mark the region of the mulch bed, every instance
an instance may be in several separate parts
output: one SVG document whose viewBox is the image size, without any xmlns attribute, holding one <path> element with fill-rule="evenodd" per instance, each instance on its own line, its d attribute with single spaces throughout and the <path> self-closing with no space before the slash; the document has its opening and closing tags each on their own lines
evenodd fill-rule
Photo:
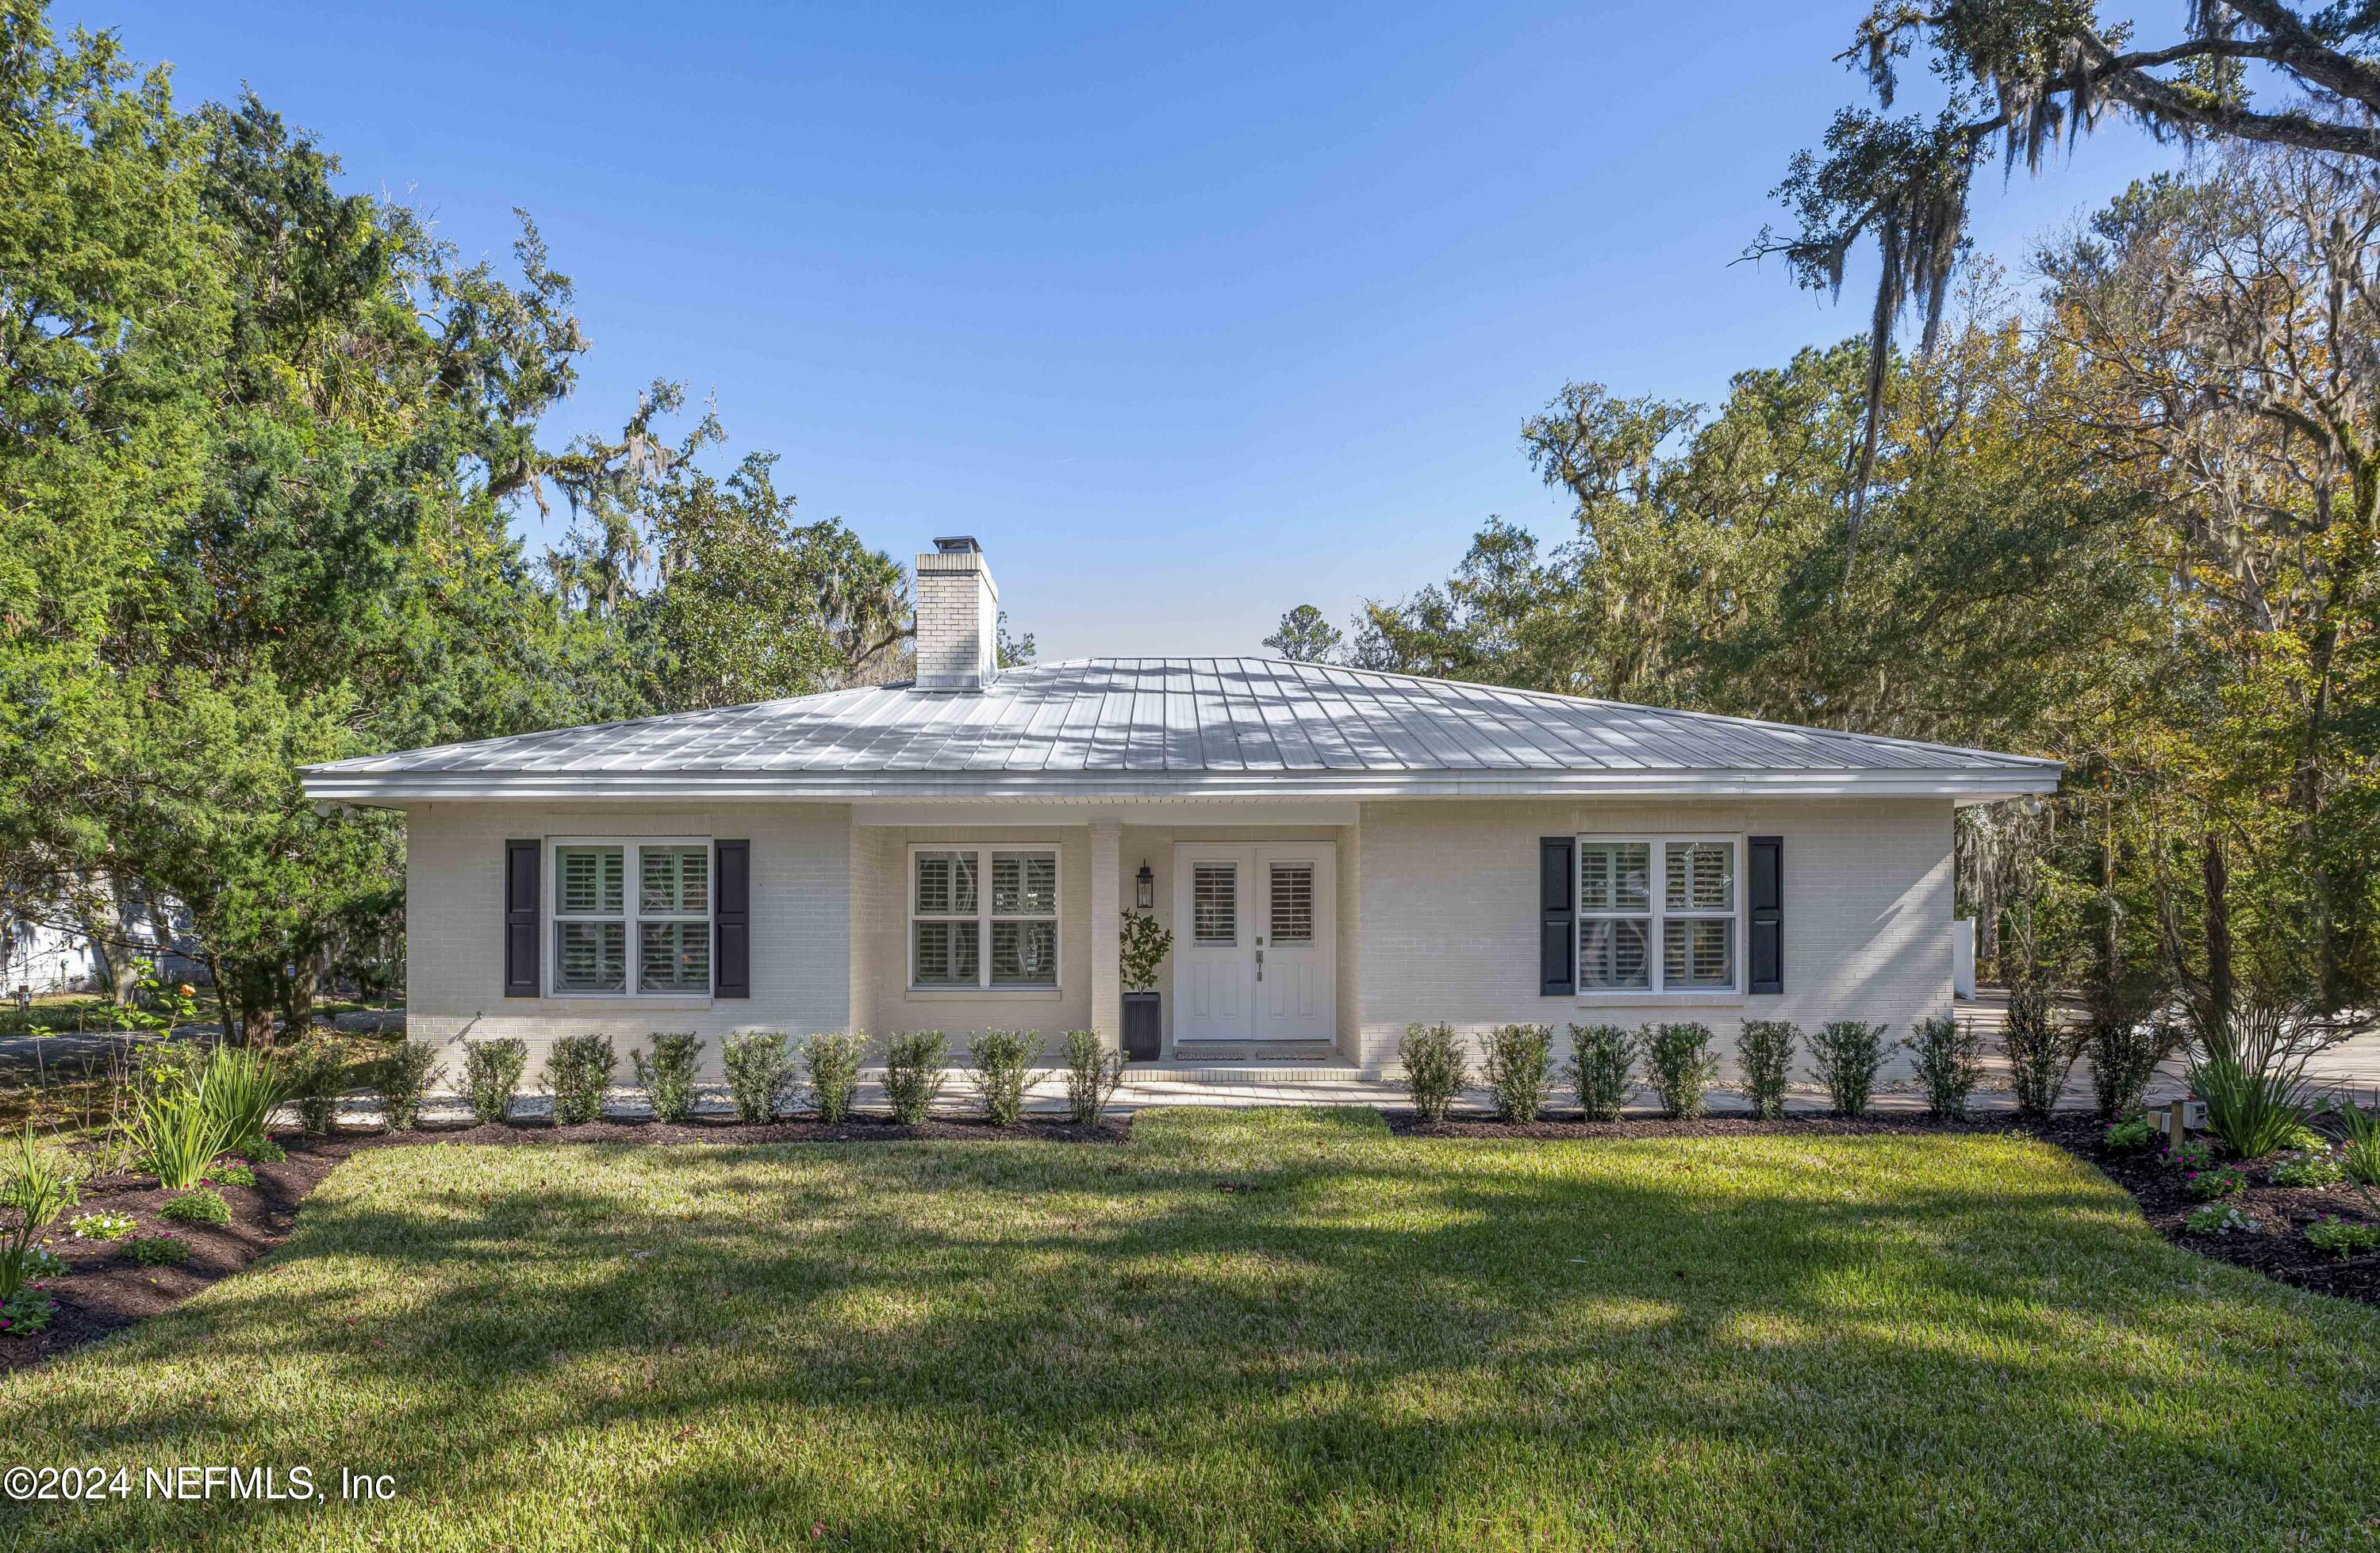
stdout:
<svg viewBox="0 0 2380 1553">
<path fill-rule="evenodd" d="M 2342 1258 L 2307 1244 L 2302 1231 L 2316 1219 L 2331 1214 L 2348 1221 L 2374 1221 L 2356 1188 L 2346 1183 L 2320 1190 L 2271 1184 L 2261 1164 L 2241 1167 L 2252 1182 L 2244 1193 L 2227 1201 L 2258 1221 L 2257 1232 L 2191 1233 L 2182 1228 L 2186 1215 L 2200 1205 L 2183 1194 L 2182 1173 L 2162 1165 L 2156 1149 L 2111 1152 L 2101 1142 L 2103 1128 L 2094 1120 L 2059 1117 L 2035 1132 L 2088 1160 L 2133 1195 L 2149 1222 L 2164 1236 L 2204 1255 L 2255 1270 L 2282 1282 L 2316 1292 L 2380 1304 L 2380 1252 Z"/>
<path fill-rule="evenodd" d="M 2260 1164 L 2242 1167 L 2252 1183 L 2244 1194 L 2228 1200 L 2261 1225 L 2257 1232 L 2191 1233 L 2183 1228 L 2187 1214 L 2201 1205 L 2184 1195 L 2180 1173 L 2162 1165 L 2157 1148 L 2110 1151 L 2103 1144 L 2105 1124 L 2093 1116 L 2063 1112 L 2038 1125 L 2009 1116 L 1989 1116 L 1963 1123 L 1937 1122 L 1918 1116 L 1847 1119 L 1826 1115 L 1792 1114 L 1774 1122 L 1724 1113 L 1690 1121 L 1632 1116 L 1614 1122 L 1544 1120 L 1525 1124 L 1462 1116 L 1427 1126 L 1410 1112 L 1391 1112 L 1386 1117 L 1392 1133 L 1419 1137 L 1557 1140 L 1727 1136 L 2022 1133 L 2062 1147 L 2095 1166 L 2133 1196 L 2150 1225 L 2177 1244 L 2312 1292 L 2380 1304 L 2380 1252 L 2341 1259 L 2305 1242 L 2303 1228 L 2326 1214 L 2352 1221 L 2374 1221 L 2351 1184 L 2313 1189 L 2272 1185 Z"/>
<path fill-rule="evenodd" d="M 232 1211 L 232 1222 L 222 1226 L 196 1225 L 158 1219 L 155 1211 L 176 1194 L 158 1189 L 153 1177 L 128 1174 L 93 1177 L 78 1183 L 81 1201 L 44 1231 L 47 1248 L 69 1265 L 69 1276 L 47 1281 L 59 1304 L 47 1329 L 31 1337 L 0 1340 L 0 1372 L 30 1367 L 173 1307 L 286 1239 L 302 1200 L 363 1139 L 288 1139 L 285 1162 L 256 1165 L 257 1187 L 217 1186 Z M 173 1235 L 190 1245 L 189 1258 L 177 1265 L 147 1267 L 124 1253 L 122 1242 L 74 1240 L 67 1224 L 74 1216 L 103 1209 L 126 1212 L 138 1219 L 134 1236 Z"/>
<path fill-rule="evenodd" d="M 289 1158 L 280 1164 L 256 1164 L 257 1187 L 216 1186 L 233 1213 L 227 1226 L 193 1225 L 157 1218 L 157 1209 L 176 1194 L 160 1190 L 152 1177 L 136 1174 L 100 1175 L 79 1183 L 80 1201 L 44 1232 L 46 1248 L 68 1264 L 68 1275 L 45 1282 L 59 1304 L 47 1329 L 30 1338 L 0 1338 L 0 1373 L 31 1367 L 176 1305 L 286 1240 L 303 1199 L 334 1167 L 360 1149 L 404 1145 L 540 1146 L 631 1143 L 779 1144 L 795 1142 L 1025 1141 L 1099 1143 L 1120 1141 L 1129 1134 L 1129 1119 L 1107 1122 L 1095 1129 L 1031 1117 L 1014 1129 L 996 1129 L 980 1121 L 936 1120 L 913 1127 L 865 1114 L 836 1124 L 795 1120 L 748 1126 L 726 1118 L 677 1124 L 610 1121 L 559 1128 L 548 1122 L 427 1127 L 406 1133 L 342 1133 L 327 1138 L 281 1137 Z M 134 1236 L 173 1235 L 191 1246 L 186 1262 L 163 1267 L 140 1264 L 123 1252 L 124 1242 L 76 1241 L 67 1226 L 75 1216 L 106 1209 L 135 1217 Z"/>
</svg>

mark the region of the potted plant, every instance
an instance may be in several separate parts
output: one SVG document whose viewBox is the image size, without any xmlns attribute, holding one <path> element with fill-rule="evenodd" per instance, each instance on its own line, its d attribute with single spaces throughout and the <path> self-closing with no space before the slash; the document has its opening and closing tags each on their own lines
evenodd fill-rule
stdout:
<svg viewBox="0 0 2380 1553">
<path fill-rule="evenodd" d="M 1160 1057 L 1161 1045 L 1160 995 L 1154 989 L 1160 965 L 1170 951 L 1173 937 L 1151 914 L 1126 912 L 1120 926 L 1120 975 L 1124 990 L 1123 998 L 1123 1049 L 1126 1061 L 1155 1061 Z"/>
</svg>

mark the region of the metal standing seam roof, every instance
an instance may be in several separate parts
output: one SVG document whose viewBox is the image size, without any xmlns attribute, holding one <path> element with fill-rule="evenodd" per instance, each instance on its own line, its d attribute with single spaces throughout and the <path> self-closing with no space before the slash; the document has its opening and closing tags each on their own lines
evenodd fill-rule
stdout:
<svg viewBox="0 0 2380 1553">
<path fill-rule="evenodd" d="M 1006 671 L 982 692 L 924 691 L 899 684 L 365 757 L 304 768 L 305 788 L 315 798 L 463 795 L 1033 794 L 1050 795 L 1650 792 L 1887 790 L 2001 795 L 2054 789 L 2058 762 L 1973 749 L 1315 663 L 1242 658 L 1077 660 Z"/>
</svg>

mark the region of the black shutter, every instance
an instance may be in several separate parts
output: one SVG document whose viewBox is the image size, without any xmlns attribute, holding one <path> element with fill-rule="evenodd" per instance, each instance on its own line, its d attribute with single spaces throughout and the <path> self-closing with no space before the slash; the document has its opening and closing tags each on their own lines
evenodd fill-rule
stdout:
<svg viewBox="0 0 2380 1553">
<path fill-rule="evenodd" d="M 540 993 L 540 897 L 541 844 L 538 840 L 508 840 L 504 844 L 504 997 L 535 997 Z"/>
<path fill-rule="evenodd" d="M 747 999 L 750 997 L 749 879 L 749 842 L 745 840 L 715 842 L 714 940 L 713 996 L 720 998 Z"/>
<path fill-rule="evenodd" d="M 1540 839 L 1541 996 L 1568 995 L 1574 991 L 1574 837 L 1563 836 Z"/>
<path fill-rule="evenodd" d="M 1754 994 L 1782 994 L 1783 989 L 1781 953 L 1781 836 L 1748 837 L 1749 865 L 1749 991 Z"/>
</svg>

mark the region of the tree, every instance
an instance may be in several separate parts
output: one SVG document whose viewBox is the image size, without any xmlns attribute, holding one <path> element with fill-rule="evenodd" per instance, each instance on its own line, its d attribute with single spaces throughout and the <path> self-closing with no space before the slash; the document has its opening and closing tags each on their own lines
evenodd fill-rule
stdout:
<svg viewBox="0 0 2380 1553">
<path fill-rule="evenodd" d="M 2380 844 L 2380 731 L 2372 727 L 2375 547 L 2380 541 L 2380 174 L 2361 164 L 2313 153 L 2239 147 L 2192 178 L 2161 177 L 2128 190 L 2090 225 L 2043 256 L 2054 288 L 2047 332 L 2082 362 L 2068 431 L 2119 476 L 2154 495 L 2154 537 L 2171 579 L 2173 614 L 2203 649 L 2206 689 L 2198 717 L 2172 731 L 2165 806 L 2182 833 L 2203 837 L 2204 856 L 2178 893 L 2197 896 L 2200 930 L 2218 952 L 2235 938 L 2227 913 L 2244 908 L 2260 940 L 2302 944 L 2315 1002 L 2328 1008 L 2380 977 L 2370 856 Z M 2204 974 L 2216 987 L 2231 979 L 2219 952 Z"/>
<path fill-rule="evenodd" d="M 752 455 L 724 482 L 680 462 L 659 494 L 651 528 L 662 583 L 641 604 L 640 625 L 656 637 L 658 686 L 652 698 L 657 710 L 689 710 L 795 696 L 856 682 L 906 634 L 903 575 L 895 562 L 866 548 L 838 519 L 806 525 L 794 521 L 795 497 L 779 492 L 773 482 L 774 455 Z"/>
<path fill-rule="evenodd" d="M 1008 629 L 1006 611 L 1001 611 L 996 625 L 998 668 L 1006 669 L 1026 666 L 1034 661 L 1038 651 L 1034 633 L 1027 632 L 1019 637 L 1012 636 Z"/>
<path fill-rule="evenodd" d="M 1301 604 L 1282 615 L 1275 634 L 1264 638 L 1263 645 L 1287 660 L 1298 661 L 1329 662 L 1335 661 L 1345 638 L 1342 632 L 1329 623 L 1318 609 L 1310 604 Z"/>
<path fill-rule="evenodd" d="M 190 913 L 189 952 L 214 965 L 227 1026 L 306 1022 L 318 977 L 351 946 L 392 940 L 401 896 L 402 843 L 389 816 L 314 812 L 296 779 L 306 762 L 844 683 L 891 656 L 907 626 L 900 570 L 836 524 L 797 525 L 759 458 L 722 483 L 697 473 L 696 456 L 722 435 L 709 413 L 673 441 L 660 428 L 685 406 L 682 389 L 664 380 L 642 396 L 619 436 L 545 450 L 541 419 L 573 386 L 587 341 L 572 311 L 572 287 L 525 214 L 508 267 L 463 258 L 405 206 L 341 188 L 338 160 L 253 97 L 177 112 L 162 70 L 137 77 L 111 34 L 56 39 L 34 0 L 0 0 L 0 881 L 9 907 L 91 924 L 116 957 L 140 948 L 105 904 L 172 899 Z M 516 513 L 555 493 L 575 514 L 560 564 L 533 568 L 509 530 Z"/>
<path fill-rule="evenodd" d="M 1749 254 L 1780 253 L 1800 283 L 1839 292 L 1850 250 L 1872 236 L 1882 269 L 1873 309 L 1864 435 L 1847 526 L 1854 540 L 1870 494 L 1894 327 L 1908 303 L 1919 308 L 1925 349 L 1933 349 L 1951 274 L 1963 248 L 1972 177 L 1998 144 L 2010 168 L 2021 156 L 2034 172 L 2058 141 L 2093 129 L 2110 110 L 2162 140 L 2245 141 L 2380 160 L 2380 71 L 2371 55 L 2380 33 L 2380 7 L 2349 1 L 2313 12 L 2275 0 L 2202 0 L 2189 8 L 2189 26 L 2170 42 L 2136 47 L 2130 23 L 2104 21 L 2094 0 L 1959 0 L 1929 8 L 1900 0 L 1877 0 L 1840 58 L 1862 69 L 1878 109 L 1842 108 L 1826 133 L 1823 156 L 1798 152 L 1776 194 L 1793 207 L 1798 232 L 1782 239 L 1765 230 Z M 1892 117 L 1901 62 L 1922 49 L 1933 74 L 1949 84 L 1948 100 L 1936 115 Z M 2246 71 L 2261 65 L 2305 97 L 2277 111 L 2254 107 Z"/>
<path fill-rule="evenodd" d="M 2129 496 L 2093 489 L 2087 455 L 2041 434 L 2042 377 L 2058 368 L 2031 349 L 1992 296 L 1979 292 L 1974 315 L 1931 363 L 1896 368 L 1897 413 L 1883 449 L 1889 493 L 1872 521 L 1872 563 L 1846 586 L 1840 513 L 1855 460 L 1865 352 L 1860 343 L 1801 353 L 1785 368 L 1740 373 L 1719 414 L 1574 383 L 1524 428 L 1524 441 L 1544 479 L 1573 499 L 1574 538 L 1547 552 L 1526 531 L 1490 518 L 1451 579 L 1401 602 L 1368 606 L 1354 658 L 1371 665 L 1543 689 L 1926 738 L 2022 745 L 2043 740 L 2046 716 L 2095 704 L 2094 657 L 2107 638 L 2137 631 L 2151 577 L 2127 547 Z"/>
</svg>

